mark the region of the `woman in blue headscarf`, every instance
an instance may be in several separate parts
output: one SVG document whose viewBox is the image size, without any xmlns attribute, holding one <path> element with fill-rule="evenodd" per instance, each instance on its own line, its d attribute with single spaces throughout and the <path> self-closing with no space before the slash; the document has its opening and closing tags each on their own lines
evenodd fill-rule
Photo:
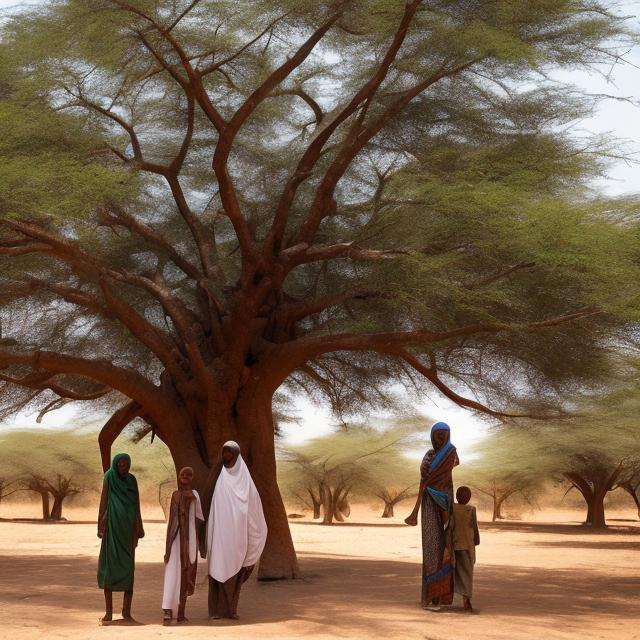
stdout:
<svg viewBox="0 0 640 640">
<path fill-rule="evenodd" d="M 426 453 L 420 467 L 421 479 L 419 494 L 413 512 L 405 521 L 409 525 L 416 526 L 418 512 L 422 506 L 421 513 L 423 557 L 422 607 L 437 610 L 441 604 L 451 604 L 453 600 L 454 557 L 450 521 L 453 499 L 452 469 L 460 463 L 456 451 L 450 440 L 450 428 L 446 423 L 438 422 L 431 428 L 431 440 L 433 448 Z"/>
<path fill-rule="evenodd" d="M 113 605 L 113 591 L 124 592 L 122 615 L 125 620 L 132 620 L 131 611 L 134 577 L 135 551 L 139 538 L 144 537 L 140 508 L 139 494 L 136 478 L 130 472 L 131 460 L 128 454 L 117 454 L 114 458 L 110 469 L 105 473 L 104 478 L 98 520 L 98 537 L 102 540 L 99 558 L 97 579 L 100 588 L 104 590 L 106 612 L 102 622 L 112 621 Z"/>
</svg>

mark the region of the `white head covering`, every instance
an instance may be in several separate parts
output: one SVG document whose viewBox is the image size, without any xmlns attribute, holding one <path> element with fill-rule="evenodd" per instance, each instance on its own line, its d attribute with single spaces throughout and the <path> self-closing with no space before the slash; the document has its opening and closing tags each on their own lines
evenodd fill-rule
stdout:
<svg viewBox="0 0 640 640">
<path fill-rule="evenodd" d="M 223 466 L 215 486 L 207 526 L 207 546 L 209 575 L 219 582 L 225 582 L 239 572 L 241 568 L 256 564 L 265 546 L 267 530 L 260 497 L 246 465 L 239 452 L 238 457 L 232 468 Z M 232 440 L 222 445 L 240 451 L 239 445 Z"/>
</svg>

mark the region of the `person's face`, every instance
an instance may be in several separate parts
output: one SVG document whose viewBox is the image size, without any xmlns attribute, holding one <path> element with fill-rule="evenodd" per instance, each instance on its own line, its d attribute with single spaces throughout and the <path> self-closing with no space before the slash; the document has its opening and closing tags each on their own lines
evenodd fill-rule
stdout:
<svg viewBox="0 0 640 640">
<path fill-rule="evenodd" d="M 189 468 L 184 468 L 186 469 L 182 469 L 179 475 L 179 483 L 181 488 L 186 489 L 190 489 L 192 485 L 193 479 L 193 470 Z"/>
<path fill-rule="evenodd" d="M 124 476 L 128 473 L 130 466 L 130 462 L 126 458 L 122 458 L 118 460 L 117 465 L 117 469 L 120 476 Z"/>
<path fill-rule="evenodd" d="M 238 456 L 238 452 L 234 449 L 226 447 L 224 446 L 222 454 L 223 463 L 225 467 L 229 468 L 233 467 L 236 461 Z"/>
<path fill-rule="evenodd" d="M 447 438 L 447 432 L 444 430 L 436 430 L 433 435 L 433 442 L 436 449 L 440 449 L 446 442 Z"/>
</svg>

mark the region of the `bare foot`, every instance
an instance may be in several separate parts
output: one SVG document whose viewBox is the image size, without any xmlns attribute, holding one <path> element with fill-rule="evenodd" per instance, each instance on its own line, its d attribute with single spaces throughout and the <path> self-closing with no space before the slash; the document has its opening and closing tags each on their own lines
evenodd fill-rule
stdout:
<svg viewBox="0 0 640 640">
<path fill-rule="evenodd" d="M 406 524 L 412 526 L 416 526 L 417 524 L 417 517 L 409 516 L 404 521 Z"/>
<path fill-rule="evenodd" d="M 240 619 L 238 614 L 233 614 L 229 616 L 229 619 L 236 620 Z"/>
<path fill-rule="evenodd" d="M 179 624 L 183 623 L 188 622 L 188 619 L 184 616 L 182 616 L 177 618 L 177 623 Z"/>
<path fill-rule="evenodd" d="M 106 613 L 103 617 L 98 620 L 102 624 L 107 624 L 111 622 L 112 622 L 112 613 Z"/>
</svg>

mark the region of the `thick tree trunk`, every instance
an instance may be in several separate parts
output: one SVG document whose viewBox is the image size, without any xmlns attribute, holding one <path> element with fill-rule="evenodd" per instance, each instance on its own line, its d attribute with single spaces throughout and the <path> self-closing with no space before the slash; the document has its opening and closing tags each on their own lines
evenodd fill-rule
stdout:
<svg viewBox="0 0 640 640">
<path fill-rule="evenodd" d="M 335 498 L 332 491 L 330 487 L 324 485 L 322 495 L 323 493 L 323 516 L 322 525 L 332 525 L 335 515 L 334 511 L 335 507 Z"/>
<path fill-rule="evenodd" d="M 51 510 L 50 519 L 55 520 L 62 520 L 62 510 L 63 502 L 66 496 L 64 495 L 54 495 L 53 505 Z"/>
<path fill-rule="evenodd" d="M 272 412 L 272 393 L 267 393 L 259 387 L 248 387 L 238 400 L 236 421 L 239 444 L 261 498 L 268 529 L 267 542 L 259 565 L 258 580 L 292 579 L 298 576 L 299 569 L 285 508 L 278 486 L 274 437 L 274 426 Z"/>
<path fill-rule="evenodd" d="M 50 500 L 48 491 L 37 492 L 40 494 L 42 502 L 42 519 L 47 520 L 51 519 Z"/>
<path fill-rule="evenodd" d="M 166 422 L 156 424 L 157 433 L 170 450 L 176 470 L 189 465 L 194 469 L 194 487 L 203 495 L 205 516 L 209 511 L 212 487 L 207 486 L 211 470 L 220 462 L 223 443 L 230 439 L 236 440 L 260 495 L 268 530 L 266 545 L 259 564 L 258 580 L 292 579 L 298 575 L 299 570 L 285 509 L 277 484 L 273 418 L 272 413 L 272 391 L 266 391 L 262 380 L 255 383 L 249 375 L 247 382 L 236 397 L 226 399 L 218 398 L 205 408 L 194 408 L 197 403 L 195 398 L 188 414 L 177 406 L 175 416 L 167 416 Z M 206 464 L 203 458 L 202 450 L 204 446 L 208 460 Z M 186 425 L 198 422 L 199 430 Z"/>
<path fill-rule="evenodd" d="M 585 524 L 597 529 L 607 528 L 605 515 L 604 500 L 607 494 L 611 489 L 611 481 L 607 482 L 602 474 L 590 482 L 575 472 L 570 472 L 563 475 L 579 490 L 585 501 L 587 506 L 587 512 Z"/>
<path fill-rule="evenodd" d="M 587 502 L 587 512 L 584 524 L 589 525 L 593 525 L 593 501 L 591 496 L 588 497 L 583 495 L 583 496 Z"/>
<path fill-rule="evenodd" d="M 346 495 L 343 488 L 339 488 L 334 491 L 333 495 L 332 504 L 333 516 L 336 521 L 341 522 L 345 522 L 344 513 L 342 507 L 348 506 L 344 504 L 346 499 Z"/>
<path fill-rule="evenodd" d="M 501 510 L 505 499 L 501 497 L 494 495 L 493 500 L 493 505 L 492 522 L 495 522 L 497 520 L 504 519 Z"/>
<path fill-rule="evenodd" d="M 604 501 L 607 491 L 605 490 L 599 489 L 594 492 L 591 503 L 589 506 L 590 518 L 590 524 L 595 529 L 602 529 L 607 527 L 606 523 Z"/>
<path fill-rule="evenodd" d="M 310 497 L 312 503 L 313 513 L 313 519 L 319 519 L 321 514 L 321 505 L 322 507 L 321 499 L 316 496 L 311 489 L 308 489 L 308 493 Z"/>
<path fill-rule="evenodd" d="M 386 502 L 385 505 L 381 518 L 389 518 L 394 517 L 394 504 L 390 502 Z"/>
</svg>

